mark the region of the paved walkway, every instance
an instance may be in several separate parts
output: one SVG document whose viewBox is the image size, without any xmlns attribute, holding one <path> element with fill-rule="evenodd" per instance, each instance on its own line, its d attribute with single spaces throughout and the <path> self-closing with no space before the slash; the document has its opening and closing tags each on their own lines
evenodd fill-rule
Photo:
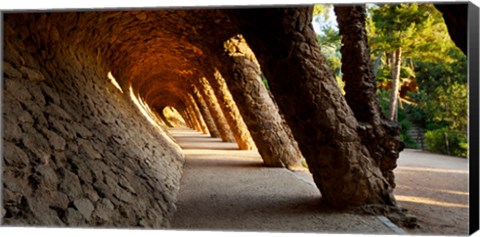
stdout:
<svg viewBox="0 0 480 237">
<path fill-rule="evenodd" d="M 302 172 L 294 173 L 285 169 L 263 167 L 261 159 L 258 152 L 238 150 L 236 143 L 225 143 L 192 130 L 184 129 L 172 129 L 171 133 L 183 149 L 186 156 L 186 162 L 177 203 L 177 212 L 172 223 L 172 228 L 179 229 L 202 230 L 212 230 L 290 232 L 345 233 L 357 233 L 396 234 L 376 217 L 351 213 L 341 213 L 335 212 L 324 206 L 319 201 L 319 191 L 313 184 L 311 176 Z"/>
</svg>

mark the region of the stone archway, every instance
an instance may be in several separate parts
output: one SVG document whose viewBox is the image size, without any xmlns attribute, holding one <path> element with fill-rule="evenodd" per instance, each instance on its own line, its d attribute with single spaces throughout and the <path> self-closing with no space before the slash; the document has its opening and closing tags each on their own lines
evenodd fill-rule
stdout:
<svg viewBox="0 0 480 237">
<path fill-rule="evenodd" d="M 361 131 L 362 125 L 336 86 L 331 72 L 320 53 L 311 28 L 311 8 L 290 8 L 286 9 L 249 9 L 227 10 L 218 9 L 61 13 L 33 13 L 5 14 L 4 91 L 5 153 L 4 190 L 5 221 L 10 224 L 90 226 L 134 226 L 155 227 L 168 226 L 169 219 L 174 212 L 183 159 L 178 146 L 171 140 L 156 113 L 168 105 L 175 106 L 189 127 L 230 140 L 234 139 L 246 149 L 252 149 L 252 139 L 268 165 L 289 167 L 301 155 L 281 120 L 283 115 L 306 160 L 324 199 L 333 206 L 376 204 L 396 205 L 392 195 L 394 185 L 374 156 L 377 147 L 365 147 Z M 233 57 L 224 51 L 224 41 L 241 33 L 250 46 L 269 82 L 280 113 L 274 115 L 267 113 L 277 107 L 264 88 L 258 84 L 258 68 L 252 67 L 252 59 L 244 56 Z M 262 94 L 247 102 L 240 96 L 258 92 Z M 109 73 L 116 78 L 118 89 L 106 78 Z M 226 87 L 230 89 L 232 100 L 221 94 Z M 265 111 L 248 103 L 265 104 Z M 241 114 L 245 126 L 235 120 Z M 234 100 L 238 113 L 231 106 Z M 220 78 L 224 78 L 226 86 L 221 84 Z M 213 85 L 202 91 L 207 83 Z M 257 83 L 251 87 L 244 83 Z M 221 130 L 216 135 L 214 127 Z M 243 84 L 237 80 L 246 79 Z"/>
</svg>

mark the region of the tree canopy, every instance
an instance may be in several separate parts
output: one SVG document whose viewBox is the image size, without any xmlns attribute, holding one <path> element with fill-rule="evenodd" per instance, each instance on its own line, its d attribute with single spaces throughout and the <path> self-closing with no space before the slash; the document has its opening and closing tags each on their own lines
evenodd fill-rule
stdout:
<svg viewBox="0 0 480 237">
<path fill-rule="evenodd" d="M 392 74 L 387 72 L 392 71 L 391 54 L 397 48 L 402 48 L 402 58 L 400 62 L 400 90 L 407 89 L 402 99 L 412 103 L 402 106 L 403 120 L 400 124 L 412 123 L 420 126 L 425 132 L 425 137 L 428 149 L 437 152 L 441 152 L 461 156 L 466 156 L 466 152 L 467 102 L 467 94 L 466 57 L 454 44 L 449 35 L 441 13 L 431 4 L 397 4 L 373 5 L 369 8 L 369 17 L 367 27 L 372 55 L 372 63 L 380 53 L 384 63 L 380 66 L 377 80 L 385 85 L 381 90 L 389 90 L 389 82 L 393 80 Z M 414 88 L 408 88 L 409 84 L 414 84 Z"/>
<path fill-rule="evenodd" d="M 398 100 L 396 117 L 402 128 L 402 137 L 409 147 L 420 148 L 419 141 L 408 136 L 407 131 L 413 127 L 419 127 L 426 144 L 426 149 L 436 152 L 467 157 L 467 135 L 466 130 L 468 122 L 467 85 L 467 64 L 466 57 L 450 38 L 442 15 L 432 4 L 418 3 L 403 3 L 401 4 L 367 4 L 367 29 L 371 58 L 371 62 L 377 83 L 377 91 L 382 108 L 388 117 L 394 99 Z M 317 40 L 324 55 L 341 85 L 341 56 L 340 52 L 341 44 L 338 28 L 328 23 L 331 5 L 317 5 L 314 9 L 316 23 L 320 24 L 320 31 L 317 36 Z M 396 88 L 392 89 L 395 85 L 395 79 L 398 83 Z M 399 92 L 392 97 L 394 90 Z"/>
</svg>

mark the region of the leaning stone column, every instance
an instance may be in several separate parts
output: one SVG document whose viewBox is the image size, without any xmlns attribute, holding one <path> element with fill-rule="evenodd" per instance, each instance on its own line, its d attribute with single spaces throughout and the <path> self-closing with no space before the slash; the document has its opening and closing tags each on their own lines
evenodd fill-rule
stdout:
<svg viewBox="0 0 480 237">
<path fill-rule="evenodd" d="M 207 79 L 210 83 L 217 98 L 219 106 L 222 110 L 226 120 L 238 145 L 240 150 L 255 150 L 256 148 L 255 144 L 245 123 L 242 118 L 238 109 L 226 84 L 225 83 L 224 79 L 218 70 L 215 71 L 212 76 L 207 77 Z"/>
<path fill-rule="evenodd" d="M 326 60 L 321 54 L 311 22 L 313 8 L 254 9 L 229 11 L 233 20 L 240 28 L 259 61 L 265 74 L 269 80 L 269 84 L 277 102 L 298 143 L 324 199 L 333 206 L 342 207 L 351 205 L 355 206 L 367 204 L 382 204 L 395 205 L 395 200 L 392 193 L 393 188 L 383 175 L 378 165 L 372 157 L 368 149 L 364 146 L 358 133 L 358 123 L 336 83 L 333 73 Z"/>
<path fill-rule="evenodd" d="M 191 122 L 193 126 L 193 130 L 194 129 L 198 131 L 202 131 L 201 130 L 199 123 L 199 120 L 195 113 L 194 112 L 191 105 L 189 104 L 186 105 L 186 110 L 188 115 L 191 119 Z"/>
<path fill-rule="evenodd" d="M 261 80 L 261 73 L 258 65 L 253 60 L 246 57 L 247 52 L 245 52 L 248 47 L 242 38 L 236 38 L 228 41 L 228 47 L 237 47 L 240 51 L 223 54 L 221 60 L 224 63 L 219 67 L 225 76 L 227 85 L 230 90 L 242 116 L 248 128 L 262 158 L 266 166 L 283 167 L 292 168 L 297 165 L 302 156 L 295 142 L 290 137 L 283 126 L 283 121 L 277 108 Z"/>
<path fill-rule="evenodd" d="M 196 87 L 192 87 L 192 90 L 191 95 L 193 96 L 194 100 L 198 106 L 200 112 L 208 128 L 211 137 L 220 137 L 220 136 L 219 132 L 204 100 L 202 96 Z"/>
<path fill-rule="evenodd" d="M 184 105 L 180 105 L 178 106 L 179 110 L 178 110 L 181 115 L 184 119 L 185 123 L 186 123 L 187 127 L 194 129 L 195 129 L 192 123 L 192 121 L 190 117 L 187 112 L 186 107 Z"/>
<path fill-rule="evenodd" d="M 165 117 L 164 110 L 166 107 L 164 106 L 159 110 L 157 112 L 160 118 L 164 123 L 167 126 L 171 128 L 173 127 L 173 126 L 167 118 Z"/>
<path fill-rule="evenodd" d="M 189 126 L 190 128 L 195 130 L 200 131 L 198 127 L 196 121 L 195 123 L 196 118 L 194 117 L 192 112 L 190 108 L 189 109 L 188 104 L 185 104 L 183 107 L 183 111 L 188 120 Z"/>
<path fill-rule="evenodd" d="M 220 136 L 224 142 L 235 142 L 235 139 L 227 123 L 222 111 L 219 106 L 217 99 L 214 93 L 212 88 L 206 78 L 203 77 L 198 79 L 198 90 L 203 98 L 209 110 Z"/>
<path fill-rule="evenodd" d="M 187 102 L 185 97 L 184 97 L 180 100 L 179 101 L 181 102 L 178 102 L 180 110 L 179 112 L 180 112 L 185 121 L 187 126 L 192 129 L 199 131 L 200 131 L 198 126 L 195 120 L 196 120 L 196 117 L 194 117 L 188 102 Z"/>
<path fill-rule="evenodd" d="M 366 14 L 366 10 L 364 5 L 341 6 L 339 5 L 334 8 L 336 14 L 343 45 L 341 49 L 342 57 L 342 67 L 343 79 L 345 82 L 345 97 L 347 102 L 359 123 L 359 127 L 358 131 L 363 143 L 368 149 L 373 157 L 380 166 L 384 177 L 389 181 L 390 185 L 395 186 L 393 169 L 396 169 L 396 162 L 399 156 L 399 152 L 403 149 L 403 144 L 399 139 L 399 127 L 397 123 L 387 120 L 381 111 L 376 94 L 376 88 L 375 79 L 370 64 L 370 56 L 367 36 L 365 28 Z"/>
<path fill-rule="evenodd" d="M 185 95 L 187 98 L 191 107 L 191 108 L 198 120 L 198 124 L 201 132 L 205 134 L 209 134 L 209 131 L 205 121 L 199 109 L 198 105 L 192 95 L 188 93 L 188 94 Z"/>
<path fill-rule="evenodd" d="M 198 119 L 194 113 L 192 109 L 190 104 L 186 104 L 185 107 L 185 111 L 190 120 L 190 123 L 192 127 L 192 129 L 199 131 L 201 131 L 200 127 L 198 123 Z"/>
</svg>

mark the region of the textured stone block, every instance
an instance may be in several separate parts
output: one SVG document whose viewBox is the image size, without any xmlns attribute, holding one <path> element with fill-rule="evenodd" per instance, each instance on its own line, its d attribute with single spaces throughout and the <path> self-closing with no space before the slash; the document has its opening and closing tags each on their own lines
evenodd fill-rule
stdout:
<svg viewBox="0 0 480 237">
<path fill-rule="evenodd" d="M 85 198 L 81 198 L 83 199 L 78 199 L 74 201 L 73 202 L 73 203 L 75 207 L 82 215 L 87 221 L 90 220 L 91 215 L 94 210 L 94 207 L 90 200 Z"/>
<path fill-rule="evenodd" d="M 21 71 L 23 76 L 27 79 L 35 81 L 41 81 L 45 80 L 45 77 L 43 75 L 43 74 L 36 70 L 26 67 L 21 67 L 20 70 Z"/>
</svg>

